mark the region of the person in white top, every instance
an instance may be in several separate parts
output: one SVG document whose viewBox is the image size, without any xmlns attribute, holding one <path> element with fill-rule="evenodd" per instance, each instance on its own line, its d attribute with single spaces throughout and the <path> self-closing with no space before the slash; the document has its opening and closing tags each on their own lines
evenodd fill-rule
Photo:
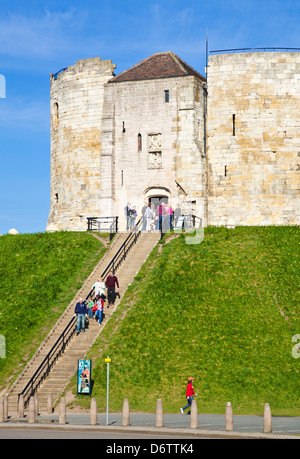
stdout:
<svg viewBox="0 0 300 459">
<path fill-rule="evenodd" d="M 146 218 L 146 231 L 149 231 L 151 228 L 151 220 L 153 216 L 152 210 L 151 208 L 151 204 L 149 203 L 148 207 L 146 209 L 144 215 L 145 220 Z"/>
<path fill-rule="evenodd" d="M 105 295 L 105 283 L 104 283 L 102 278 L 100 278 L 99 281 L 96 281 L 92 288 L 95 289 L 95 298 L 98 295 L 103 296 L 101 295 Z"/>
</svg>

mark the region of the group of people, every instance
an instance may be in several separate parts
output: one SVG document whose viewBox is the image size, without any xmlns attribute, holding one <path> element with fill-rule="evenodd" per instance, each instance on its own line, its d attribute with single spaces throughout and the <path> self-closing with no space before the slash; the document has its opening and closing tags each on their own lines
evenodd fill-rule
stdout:
<svg viewBox="0 0 300 459">
<path fill-rule="evenodd" d="M 77 324 L 76 331 L 77 335 L 81 332 L 79 331 L 85 332 L 86 324 L 86 320 L 94 318 L 99 321 L 98 322 L 101 326 L 103 318 L 104 301 L 108 300 L 108 308 L 115 304 L 116 296 L 119 291 L 119 283 L 117 277 L 110 271 L 105 283 L 102 277 L 97 281 L 96 281 L 92 287 L 94 291 L 93 299 L 87 300 L 83 300 L 83 298 L 80 298 L 75 307 L 74 314 L 77 318 Z"/>
<path fill-rule="evenodd" d="M 163 226 L 164 228 L 173 229 L 174 225 L 176 226 L 177 221 L 181 214 L 181 210 L 179 204 L 174 211 L 170 204 L 169 206 L 166 202 L 162 201 L 157 205 L 153 202 L 145 203 L 141 211 L 141 215 L 143 220 L 142 230 L 145 231 L 156 230 L 160 230 Z M 136 222 L 137 214 L 136 206 L 132 206 L 129 202 L 124 209 L 126 219 L 126 227 L 127 231 L 132 230 L 135 226 Z"/>
<path fill-rule="evenodd" d="M 173 229 L 174 222 L 176 223 L 178 219 L 181 214 L 181 210 L 178 204 L 175 210 L 169 205 L 164 201 L 157 205 L 156 207 L 154 203 L 145 204 L 142 210 L 143 224 L 143 230 L 146 231 L 155 230 L 159 230 L 163 227 L 164 228 Z"/>
<path fill-rule="evenodd" d="M 128 202 L 127 205 L 124 210 L 125 211 L 126 221 L 126 227 L 127 231 L 131 230 L 135 227 L 137 215 L 138 215 L 137 213 L 136 206 L 131 206 L 130 202 L 129 204 Z"/>
</svg>

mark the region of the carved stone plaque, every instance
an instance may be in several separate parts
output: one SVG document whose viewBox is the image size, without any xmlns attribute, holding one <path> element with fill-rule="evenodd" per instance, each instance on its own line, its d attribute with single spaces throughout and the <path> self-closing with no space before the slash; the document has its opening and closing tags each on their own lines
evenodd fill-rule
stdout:
<svg viewBox="0 0 300 459">
<path fill-rule="evenodd" d="M 148 136 L 148 151 L 151 152 L 158 152 L 162 150 L 162 135 L 160 134 L 152 134 Z"/>
<path fill-rule="evenodd" d="M 162 152 L 149 152 L 149 157 L 148 168 L 151 169 L 158 169 L 162 168 Z"/>
<path fill-rule="evenodd" d="M 150 134 L 152 135 L 148 135 L 148 152 L 149 156 L 148 161 L 148 168 L 151 169 L 159 169 L 163 167 L 162 162 L 162 135 L 160 134 Z"/>
</svg>

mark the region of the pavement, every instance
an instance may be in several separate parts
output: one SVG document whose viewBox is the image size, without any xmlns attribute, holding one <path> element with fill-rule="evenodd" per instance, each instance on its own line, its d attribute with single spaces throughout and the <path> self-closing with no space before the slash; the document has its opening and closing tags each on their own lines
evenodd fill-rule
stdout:
<svg viewBox="0 0 300 459">
<path fill-rule="evenodd" d="M 130 413 L 130 426 L 122 426 L 122 413 L 112 414 L 109 413 L 107 426 L 106 419 L 106 413 L 97 414 L 97 425 L 90 426 L 90 413 L 75 414 L 67 412 L 66 419 L 66 424 L 59 424 L 59 415 L 55 413 L 51 415 L 41 414 L 36 418 L 36 422 L 32 424 L 28 423 L 27 417 L 19 419 L 10 416 L 5 423 L 0 423 L 0 429 L 8 429 L 12 428 L 23 429 L 44 429 L 79 430 L 119 432 L 129 433 L 130 432 L 154 434 L 159 438 L 160 435 L 178 436 L 183 435 L 191 435 L 197 437 L 208 437 L 256 438 L 285 439 L 300 439 L 300 417 L 272 417 L 272 433 L 268 434 L 263 434 L 263 416 L 245 416 L 237 415 L 233 417 L 234 425 L 234 430 L 226 433 L 225 426 L 225 415 L 203 414 L 198 414 L 198 429 L 190 429 L 190 416 L 185 414 L 164 414 L 163 419 L 163 427 L 156 427 L 156 414 L 141 413 Z"/>
</svg>

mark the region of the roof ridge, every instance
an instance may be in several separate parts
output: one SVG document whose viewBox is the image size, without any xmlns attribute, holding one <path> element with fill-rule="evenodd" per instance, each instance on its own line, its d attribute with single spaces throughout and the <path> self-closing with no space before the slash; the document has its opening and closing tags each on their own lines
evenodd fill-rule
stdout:
<svg viewBox="0 0 300 459">
<path fill-rule="evenodd" d="M 205 81 L 205 78 L 198 72 L 186 63 L 172 51 L 164 51 L 155 53 L 117 75 L 110 80 L 111 83 L 116 82 L 141 80 L 146 79 L 167 78 L 185 76 L 194 76 Z"/>
<path fill-rule="evenodd" d="M 183 61 L 173 52 L 169 51 L 171 52 L 169 52 L 172 57 L 179 66 L 184 73 L 187 73 L 187 71 L 182 64 Z"/>
<path fill-rule="evenodd" d="M 189 68 L 191 72 L 192 71 L 193 75 L 195 73 L 199 75 L 202 79 L 204 79 L 206 78 L 202 75 L 196 70 L 187 63 L 181 58 L 179 56 L 175 55 L 180 62 L 180 63 Z M 185 72 L 188 73 L 186 68 L 184 68 Z"/>
<path fill-rule="evenodd" d="M 153 58 L 153 56 L 161 55 L 171 53 L 173 52 L 169 51 L 167 52 L 158 52 L 151 55 L 134 65 L 120 73 L 121 74 L 116 75 L 116 77 L 120 77 L 121 76 L 127 72 L 132 70 L 138 67 L 143 64 L 148 60 L 152 58 Z"/>
</svg>

